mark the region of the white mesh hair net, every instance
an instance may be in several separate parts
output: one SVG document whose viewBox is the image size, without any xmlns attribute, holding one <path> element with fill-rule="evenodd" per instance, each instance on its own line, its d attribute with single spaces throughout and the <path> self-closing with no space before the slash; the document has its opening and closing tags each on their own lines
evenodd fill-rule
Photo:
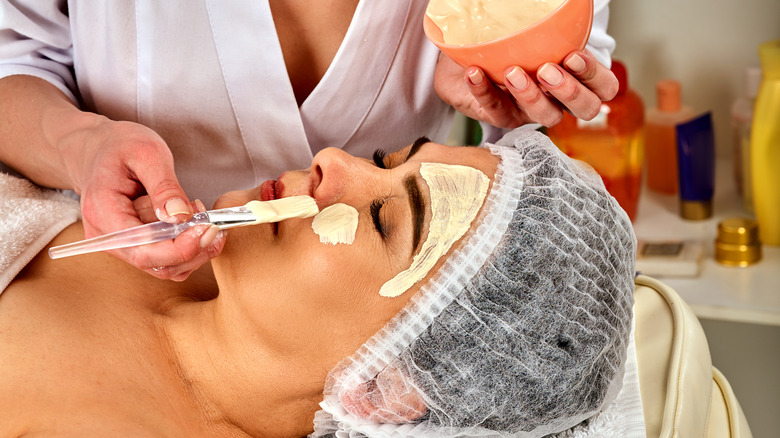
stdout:
<svg viewBox="0 0 780 438">
<path fill-rule="evenodd" d="M 496 145 L 486 145 L 502 160 L 476 226 L 433 277 L 418 291 L 407 306 L 355 353 L 332 370 L 327 379 L 321 411 L 316 413 L 313 437 L 435 437 L 540 437 L 568 430 L 599 412 L 620 390 L 632 317 L 636 241 L 629 219 L 592 170 L 565 156 L 542 134 L 523 127 L 507 135 Z"/>
</svg>

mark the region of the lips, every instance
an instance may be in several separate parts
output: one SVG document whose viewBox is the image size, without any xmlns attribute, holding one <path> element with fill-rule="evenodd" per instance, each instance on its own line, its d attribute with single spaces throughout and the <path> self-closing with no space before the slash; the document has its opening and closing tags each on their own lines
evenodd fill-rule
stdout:
<svg viewBox="0 0 780 438">
<path fill-rule="evenodd" d="M 277 180 L 267 180 L 260 185 L 259 196 L 261 201 L 268 201 L 283 198 L 284 185 L 281 181 L 282 176 Z M 274 235 L 278 234 L 279 227 L 279 223 L 269 223 L 272 229 Z"/>
<path fill-rule="evenodd" d="M 261 201 L 268 201 L 277 199 L 277 195 L 276 186 L 277 182 L 273 180 L 267 180 L 261 184 L 260 191 L 260 195 Z"/>
</svg>

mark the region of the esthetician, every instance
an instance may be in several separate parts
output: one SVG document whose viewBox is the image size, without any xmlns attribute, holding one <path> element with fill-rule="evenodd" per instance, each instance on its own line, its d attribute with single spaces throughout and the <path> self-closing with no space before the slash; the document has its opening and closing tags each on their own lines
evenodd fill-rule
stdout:
<svg viewBox="0 0 780 438">
<path fill-rule="evenodd" d="M 632 331 L 635 238 L 628 218 L 594 172 L 565 156 L 543 134 L 521 127 L 493 146 L 452 147 L 421 141 L 376 160 L 356 158 L 334 147 L 320 151 L 306 170 L 283 173 L 276 197 L 313 196 L 321 211 L 340 204 L 359 212 L 350 243 L 324 243 L 313 225 L 319 216 L 231 229 L 221 254 L 182 282 L 160 281 L 103 252 L 51 260 L 45 248 L 84 237 L 76 200 L 0 173 L 0 237 L 14 243 L 0 254 L 0 436 L 288 437 L 292 436 L 445 437 L 504 436 L 541 437 L 575 428 L 579 437 L 644 436 Z M 270 195 L 259 188 L 222 195 L 215 207 L 235 206 Z"/>
<path fill-rule="evenodd" d="M 508 77 L 508 90 L 499 90 L 477 69 L 463 69 L 445 57 L 423 36 L 422 19 L 427 2 L 422 0 L 312 2 L 307 0 L 170 2 L 166 1 L 2 0 L 0 4 L 0 161 L 41 186 L 75 190 L 81 197 L 81 210 L 88 237 L 140 224 L 134 200 L 147 193 L 159 219 L 184 221 L 194 210 L 191 200 L 200 199 L 208 206 L 227 189 L 252 187 L 289 169 L 305 167 L 316 153 L 328 146 L 365 158 L 378 147 L 388 151 L 421 135 L 444 142 L 455 110 L 499 128 L 512 128 L 531 122 L 554 125 L 566 109 L 585 119 L 597 114 L 601 100 L 613 98 L 618 83 L 606 66 L 615 41 L 606 34 L 609 0 L 596 0 L 593 30 L 586 51 L 572 54 L 560 65 L 544 65 L 537 73 L 549 96 L 520 69 Z M 115 252 L 117 256 L 159 278 L 182 279 L 222 249 L 222 235 L 200 235 L 193 231 L 171 244 Z M 488 131 L 485 140 L 497 138 Z"/>
</svg>

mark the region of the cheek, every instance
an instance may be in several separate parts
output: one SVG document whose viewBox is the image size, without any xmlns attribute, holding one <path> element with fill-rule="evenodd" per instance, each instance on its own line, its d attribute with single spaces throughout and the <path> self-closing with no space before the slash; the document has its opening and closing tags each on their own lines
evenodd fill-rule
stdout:
<svg viewBox="0 0 780 438">
<path fill-rule="evenodd" d="M 326 245 L 319 243 L 299 259 L 302 274 L 300 278 L 308 283 L 298 285 L 308 290 L 308 294 L 326 304 L 330 301 L 337 304 L 343 303 L 348 304 L 355 302 L 355 298 L 366 294 L 373 290 L 378 290 L 382 283 L 382 269 L 376 266 L 362 254 L 353 251 L 346 245 Z"/>
<path fill-rule="evenodd" d="M 361 335 L 370 335 L 380 328 L 405 305 L 411 295 L 394 298 L 387 298 L 379 295 L 379 290 L 384 283 L 395 275 L 396 271 L 375 251 L 354 251 L 347 245 L 330 246 L 322 245 L 321 249 L 311 252 L 301 265 L 305 267 L 299 285 L 300 291 L 305 294 L 304 298 L 321 311 L 336 315 L 339 323 L 354 329 Z"/>
<path fill-rule="evenodd" d="M 253 281 L 280 292 L 276 298 L 286 302 L 288 307 L 291 301 L 305 314 L 315 313 L 329 318 L 359 335 L 372 334 L 401 309 L 413 294 L 404 294 L 400 297 L 390 298 L 379 296 L 379 290 L 384 283 L 406 267 L 399 262 L 389 260 L 386 249 L 360 232 L 352 244 L 323 244 L 311 229 L 310 222 L 286 231 L 287 236 L 279 242 L 275 241 L 272 234 L 261 225 L 230 230 L 229 239 L 219 259 L 229 259 L 231 272 L 238 273 L 248 281 Z"/>
</svg>

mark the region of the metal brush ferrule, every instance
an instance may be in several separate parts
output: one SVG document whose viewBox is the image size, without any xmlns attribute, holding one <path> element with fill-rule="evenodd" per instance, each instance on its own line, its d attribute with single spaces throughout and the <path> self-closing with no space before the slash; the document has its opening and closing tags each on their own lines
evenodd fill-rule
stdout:
<svg viewBox="0 0 780 438">
<path fill-rule="evenodd" d="M 247 207 L 237 207 L 231 208 L 213 210 L 206 212 L 209 220 L 212 224 L 217 226 L 221 229 L 226 229 L 250 224 L 257 222 L 257 218 Z"/>
</svg>

